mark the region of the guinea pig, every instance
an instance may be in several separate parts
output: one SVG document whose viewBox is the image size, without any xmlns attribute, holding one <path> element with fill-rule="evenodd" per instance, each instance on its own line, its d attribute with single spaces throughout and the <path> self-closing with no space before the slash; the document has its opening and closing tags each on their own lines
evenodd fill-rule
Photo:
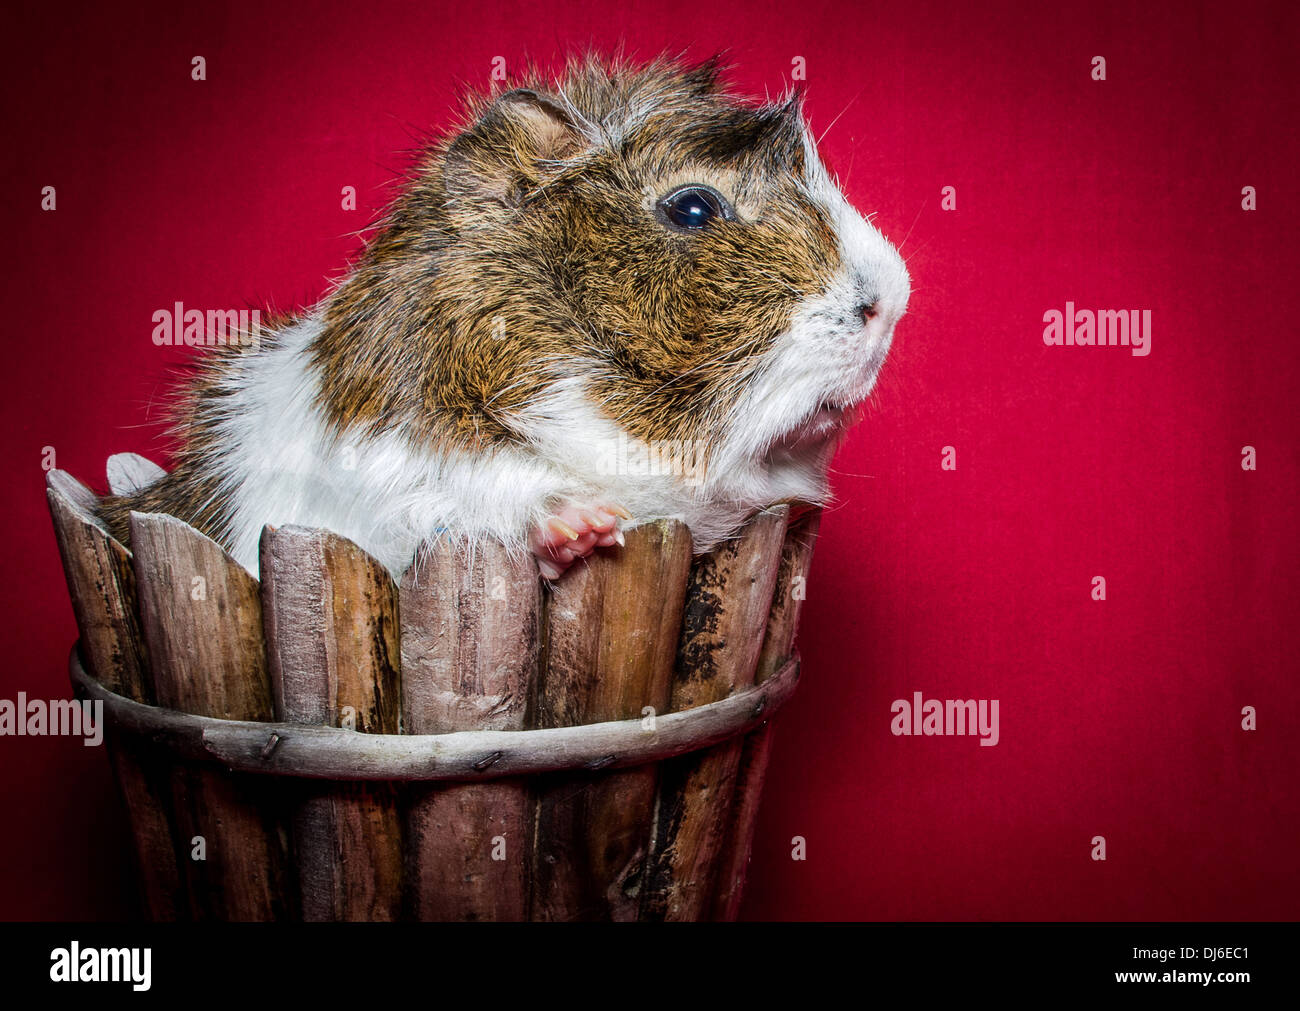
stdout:
<svg viewBox="0 0 1300 1011">
<path fill-rule="evenodd" d="M 172 513 L 218 541 L 255 575 L 263 524 L 325 527 L 356 542 L 398 576 L 423 542 L 442 537 L 467 545 L 489 538 L 534 555 L 548 580 L 597 548 L 620 542 L 631 518 L 678 517 L 690 527 L 696 552 L 709 551 L 757 509 L 779 501 L 826 502 L 828 457 L 875 382 L 910 294 L 910 278 L 896 249 L 849 204 L 819 157 L 796 93 L 766 104 L 743 101 L 721 84 L 717 59 L 693 66 L 662 58 L 636 66 L 588 57 L 570 62 L 552 81 L 536 72 L 511 91 L 470 98 L 465 122 L 429 148 L 345 279 L 309 312 L 276 322 L 257 342 L 207 351 L 179 403 L 183 444 L 170 474 L 134 495 L 104 498 L 100 517 L 125 541 L 130 511 Z"/>
</svg>

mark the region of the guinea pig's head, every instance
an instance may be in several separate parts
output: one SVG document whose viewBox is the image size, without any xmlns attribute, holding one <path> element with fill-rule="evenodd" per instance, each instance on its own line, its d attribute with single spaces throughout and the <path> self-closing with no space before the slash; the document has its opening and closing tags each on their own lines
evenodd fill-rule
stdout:
<svg viewBox="0 0 1300 1011">
<path fill-rule="evenodd" d="M 372 411 L 397 410 L 396 391 L 377 386 L 386 368 L 399 365 L 429 417 L 444 418 L 430 433 L 509 437 L 536 431 L 539 419 L 577 417 L 567 399 L 576 395 L 631 436 L 645 440 L 701 440 L 734 455 L 761 455 L 776 444 L 838 428 L 872 388 L 910 294 L 909 276 L 895 248 L 848 203 L 822 164 L 796 95 L 761 106 L 736 99 L 720 85 L 715 60 L 692 68 L 661 60 L 639 68 L 613 67 L 588 58 L 548 84 L 543 78 L 479 102 L 469 123 L 436 150 L 328 311 L 326 343 L 317 355 L 338 402 Z"/>
</svg>

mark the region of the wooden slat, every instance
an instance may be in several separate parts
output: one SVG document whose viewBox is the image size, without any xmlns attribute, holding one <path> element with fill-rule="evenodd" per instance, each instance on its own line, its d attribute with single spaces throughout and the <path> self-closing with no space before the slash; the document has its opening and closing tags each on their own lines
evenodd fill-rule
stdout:
<svg viewBox="0 0 1300 1011">
<path fill-rule="evenodd" d="M 134 453 L 120 453 L 109 456 L 106 467 L 106 475 L 111 494 L 118 496 L 124 496 L 140 491 L 164 477 L 166 473 L 160 466 L 144 457 Z"/>
<path fill-rule="evenodd" d="M 47 496 L 80 638 L 79 649 L 91 674 L 107 689 L 140 702 L 153 702 L 145 645 L 135 610 L 135 579 L 130 552 L 103 529 L 94 515 L 95 495 L 65 472 L 54 470 L 47 475 Z M 108 731 L 105 745 L 127 813 L 146 911 L 153 920 L 170 921 L 184 916 L 185 901 L 177 860 L 177 852 L 166 772 L 146 746 Z"/>
<path fill-rule="evenodd" d="M 177 710 L 228 719 L 267 720 L 273 717 L 261 627 L 261 607 L 258 583 L 216 543 L 176 517 L 160 514 L 132 513 L 131 532 L 142 622 L 153 665 L 158 704 Z"/>
<path fill-rule="evenodd" d="M 176 518 L 166 515 L 133 513 L 130 522 L 141 624 L 148 647 L 158 705 L 222 719 L 265 720 L 273 717 L 261 630 L 261 608 L 257 582 L 213 541 Z M 174 768 L 173 792 L 183 871 L 194 917 L 230 920 L 267 920 L 283 917 L 283 852 L 273 813 L 274 783 L 248 776 L 232 776 L 206 765 L 184 764 Z M 206 860 L 194 859 L 196 838 L 203 838 Z"/>
<path fill-rule="evenodd" d="M 713 898 L 712 919 L 731 922 L 737 918 L 750 859 L 758 810 L 771 752 L 773 727 L 766 723 L 744 740 L 737 777 L 731 820 L 720 858 L 716 891 Z M 812 509 L 790 523 L 785 536 L 777 582 L 766 632 L 755 675 L 755 684 L 762 684 L 778 670 L 792 654 L 821 516 L 821 509 Z"/>
<path fill-rule="evenodd" d="M 404 734 L 430 734 L 469 730 L 525 730 L 536 685 L 540 640 L 541 583 L 536 563 L 530 556 L 512 558 L 500 544 L 479 545 L 472 560 L 445 542 L 426 544 L 401 582 L 402 720 Z M 532 793 L 526 778 L 504 778 L 488 784 L 417 784 L 409 790 L 407 812 L 407 912 L 420 921 L 518 921 L 528 919 L 528 875 L 531 851 Z"/>
<path fill-rule="evenodd" d="M 340 727 L 349 719 L 360 733 L 397 734 L 400 726 L 398 601 L 396 588 L 384 567 L 352 542 L 326 531 L 289 526 L 263 529 L 261 563 L 267 652 L 278 720 Z M 292 823 L 302 917 L 307 920 L 395 920 L 401 912 L 402 874 L 402 839 L 395 787 L 388 783 L 302 783 Z"/>
<path fill-rule="evenodd" d="M 678 521 L 660 520 L 630 529 L 622 552 L 598 553 L 556 582 L 547 601 L 543 683 L 538 702 L 538 726 L 570 726 L 608 720 L 642 718 L 646 706 L 663 715 L 669 707 L 673 665 L 691 555 L 690 531 Z M 648 855 L 657 776 L 654 765 L 614 772 L 566 773 L 539 779 L 531 915 L 536 920 L 628 920 L 636 918 Z"/>
<path fill-rule="evenodd" d="M 672 706 L 675 711 L 713 702 L 752 684 L 773 597 L 789 509 L 784 504 L 756 515 L 737 538 L 695 561 L 687 594 L 672 694 Z M 740 741 L 728 741 L 706 750 L 663 762 L 650 877 L 642 898 L 641 917 L 648 920 L 701 920 L 710 913 L 718 857 L 725 842 L 742 746 Z"/>
<path fill-rule="evenodd" d="M 94 515 L 96 496 L 64 471 L 52 470 L 47 474 L 47 495 L 74 612 L 80 633 L 80 647 L 92 674 L 111 691 L 142 701 L 153 701 L 146 677 L 146 649 L 134 609 L 135 583 L 131 552 L 111 537 Z"/>
</svg>

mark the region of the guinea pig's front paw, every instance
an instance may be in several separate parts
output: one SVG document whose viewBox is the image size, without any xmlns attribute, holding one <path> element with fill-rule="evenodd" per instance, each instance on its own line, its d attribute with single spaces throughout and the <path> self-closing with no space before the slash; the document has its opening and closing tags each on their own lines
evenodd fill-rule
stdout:
<svg viewBox="0 0 1300 1011">
<path fill-rule="evenodd" d="M 575 560 L 588 556 L 595 548 L 624 544 L 624 536 L 619 527 L 619 519 L 632 520 L 631 514 L 621 506 L 607 504 L 587 505 L 572 502 L 565 505 L 531 530 L 529 544 L 543 576 L 549 580 L 558 579 Z"/>
</svg>

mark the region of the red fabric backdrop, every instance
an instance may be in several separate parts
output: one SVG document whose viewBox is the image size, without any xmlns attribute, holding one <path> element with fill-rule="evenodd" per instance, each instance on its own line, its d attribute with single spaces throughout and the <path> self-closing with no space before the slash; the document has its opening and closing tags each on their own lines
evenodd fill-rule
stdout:
<svg viewBox="0 0 1300 1011">
<path fill-rule="evenodd" d="M 1074 3 L 1030 6 L 832 1 L 620 4 L 504 1 L 492 4 L 243 4 L 205 10 L 162 3 L 81 11 L 45 3 L 18 15 L 5 35 L 4 214 L 9 227 L 0 464 L 7 501 L 0 698 L 66 694 L 65 655 L 75 633 L 43 497 L 42 447 L 54 446 L 59 466 L 101 487 L 105 455 L 124 449 L 165 456 L 155 422 L 169 372 L 187 352 L 153 346 L 151 314 L 179 300 L 197 308 L 309 304 L 338 276 L 417 138 L 448 121 L 459 82 L 485 83 L 495 57 L 551 63 L 565 49 L 626 43 L 631 53 L 728 48 L 740 87 L 778 92 L 805 58 L 809 114 L 853 201 L 904 248 L 916 290 L 868 417 L 836 460 L 841 505 L 826 515 L 803 623 L 804 682 L 781 719 L 743 914 L 750 918 L 1294 918 L 1297 914 L 1296 542 L 1296 17 L 1294 5 Z M 128 908 L 123 827 L 103 753 L 66 739 L 0 738 L 0 917 L 118 917 Z M 1153 352 L 1044 346 L 1042 314 L 1071 300 L 1081 307 L 1152 310 Z M 999 699 L 1001 741 L 891 735 L 891 702 L 918 691 L 935 698 Z M 360 210 L 340 210 L 342 186 L 356 186 Z M 1242 706 L 1258 708 L 1258 730 L 1240 728 Z M 192 56 L 206 57 L 207 81 L 190 80 Z M 57 187 L 57 211 L 39 209 L 45 185 Z M 1089 858 L 1095 835 L 1107 838 L 1107 861 Z M 1256 187 L 1258 210 L 1242 210 L 1242 187 Z M 1242 470 L 1245 445 L 1257 447 L 1258 470 Z M 792 837 L 806 839 L 807 860 L 791 860 Z M 942 447 L 955 447 L 956 470 L 940 469 Z M 1096 575 L 1107 578 L 1107 600 L 1091 599 Z M 1096 55 L 1107 59 L 1106 81 L 1091 78 Z M 945 186 L 955 187 L 956 210 L 940 208 Z"/>
</svg>

